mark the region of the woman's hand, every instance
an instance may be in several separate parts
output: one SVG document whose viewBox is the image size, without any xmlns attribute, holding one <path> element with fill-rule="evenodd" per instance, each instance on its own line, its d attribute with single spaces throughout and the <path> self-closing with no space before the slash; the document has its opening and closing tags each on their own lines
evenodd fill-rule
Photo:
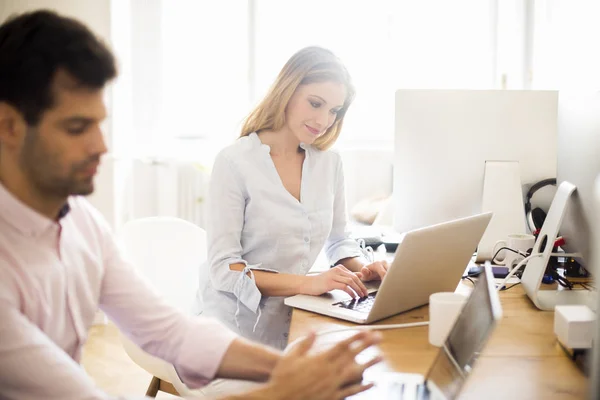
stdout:
<svg viewBox="0 0 600 400">
<path fill-rule="evenodd" d="M 342 265 L 337 265 L 329 270 L 318 275 L 308 276 L 304 277 L 305 281 L 300 290 L 301 294 L 316 295 L 320 295 L 334 289 L 339 289 L 344 291 L 349 294 L 352 298 L 359 297 L 364 297 L 368 295 L 368 292 L 360 277 L 360 274 L 352 272 Z"/>
<path fill-rule="evenodd" d="M 366 282 L 374 280 L 382 280 L 387 272 L 389 265 L 386 261 L 376 261 L 372 263 L 364 266 L 360 270 L 359 276 L 361 277 L 362 281 Z"/>
</svg>

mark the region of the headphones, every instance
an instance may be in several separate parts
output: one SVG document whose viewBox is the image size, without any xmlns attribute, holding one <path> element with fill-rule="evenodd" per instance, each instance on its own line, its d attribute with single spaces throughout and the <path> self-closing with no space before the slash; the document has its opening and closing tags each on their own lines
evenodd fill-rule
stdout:
<svg viewBox="0 0 600 400">
<path fill-rule="evenodd" d="M 539 208 L 534 208 L 532 211 L 531 200 L 532 197 L 535 192 L 543 187 L 550 185 L 556 185 L 558 181 L 554 178 L 549 178 L 536 183 L 530 188 L 526 196 L 525 209 L 526 216 L 528 225 L 531 232 L 535 234 L 539 230 L 541 229 L 546 218 L 546 212 Z"/>
</svg>

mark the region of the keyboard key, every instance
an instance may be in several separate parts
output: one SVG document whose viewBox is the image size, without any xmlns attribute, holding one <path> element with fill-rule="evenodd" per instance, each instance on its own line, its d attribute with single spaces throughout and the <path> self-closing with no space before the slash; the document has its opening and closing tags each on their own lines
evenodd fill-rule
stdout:
<svg viewBox="0 0 600 400">
<path fill-rule="evenodd" d="M 339 307 L 361 312 L 369 313 L 373 305 L 375 298 L 376 292 L 372 292 L 368 296 L 357 299 L 352 299 L 345 301 L 338 302 L 333 304 L 339 306 Z"/>
</svg>

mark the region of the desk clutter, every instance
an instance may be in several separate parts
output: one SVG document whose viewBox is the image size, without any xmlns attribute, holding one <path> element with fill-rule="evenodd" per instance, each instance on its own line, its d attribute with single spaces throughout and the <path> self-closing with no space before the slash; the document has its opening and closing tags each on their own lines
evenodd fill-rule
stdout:
<svg viewBox="0 0 600 400">
<path fill-rule="evenodd" d="M 554 332 L 561 347 L 565 352 L 588 377 L 591 373 L 590 362 L 590 356 L 596 331 L 597 318 L 596 314 L 588 307 L 584 305 L 564 305 L 556 307 L 554 314 Z"/>
<path fill-rule="evenodd" d="M 403 234 L 396 233 L 393 229 L 379 226 L 365 225 L 355 225 L 352 230 L 350 237 L 358 241 L 363 241 L 365 246 L 370 247 L 374 250 L 377 250 L 382 244 L 385 248 L 385 251 L 389 253 L 395 252 L 399 244 L 402 240 L 404 236 Z"/>
</svg>

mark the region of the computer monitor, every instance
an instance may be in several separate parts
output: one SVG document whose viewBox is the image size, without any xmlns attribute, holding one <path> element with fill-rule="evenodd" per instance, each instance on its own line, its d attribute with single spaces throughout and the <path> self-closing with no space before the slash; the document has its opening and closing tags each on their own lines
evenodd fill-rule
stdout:
<svg viewBox="0 0 600 400">
<path fill-rule="evenodd" d="M 600 174 L 596 180 L 594 192 L 594 210 L 592 216 L 592 247 L 591 245 L 592 256 L 591 260 L 593 264 L 592 271 L 596 276 L 600 275 Z M 590 387 L 590 399 L 596 399 L 600 398 L 600 323 L 597 322 L 595 339 L 593 343 L 592 355 Z M 598 296 L 597 310 L 600 310 L 600 296 Z"/>
<path fill-rule="evenodd" d="M 502 310 L 499 297 L 495 288 L 491 266 L 487 265 L 484 269 L 484 273 L 480 275 L 479 279 L 450 332 L 427 374 L 426 379 L 431 385 L 436 387 L 446 400 L 456 398 L 475 364 L 483 348 L 494 329 L 498 320 L 502 318 Z"/>
<path fill-rule="evenodd" d="M 394 204 L 394 229 L 402 232 L 476 214 L 482 211 L 483 180 L 486 161 L 518 161 L 525 194 L 527 186 L 548 178 L 556 177 L 557 148 L 556 133 L 557 92 L 551 91 L 449 90 L 398 90 L 396 94 L 395 113 Z"/>
<path fill-rule="evenodd" d="M 576 191 L 570 196 L 559 232 L 565 241 L 564 250 L 569 253 L 578 253 L 582 256 L 576 259 L 584 266 L 589 262 L 591 253 L 590 227 L 594 204 L 594 182 L 600 171 L 600 92 L 586 93 L 561 93 L 559 97 L 558 118 L 558 161 L 557 180 L 559 184 L 565 180 L 576 186 Z"/>
</svg>

